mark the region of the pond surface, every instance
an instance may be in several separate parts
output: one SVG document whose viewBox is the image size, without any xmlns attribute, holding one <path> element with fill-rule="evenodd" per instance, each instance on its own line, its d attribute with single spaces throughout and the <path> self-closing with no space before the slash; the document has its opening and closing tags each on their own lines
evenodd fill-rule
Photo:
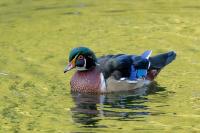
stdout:
<svg viewBox="0 0 200 133">
<path fill-rule="evenodd" d="M 200 60 L 200 1 L 194 0 L 111 0 L 41 0 L 1 0 L 0 3 L 0 132 L 4 133 L 15 132 L 13 133 L 34 132 L 60 133 L 73 132 L 163 132 L 200 132 Z M 72 94 L 70 91 L 69 81 L 73 71 L 63 75 L 63 69 L 66 64 L 69 50 L 74 47 L 84 45 L 96 51 L 97 56 L 116 53 L 139 54 L 148 49 L 152 49 L 154 55 L 160 53 L 175 50 L 177 53 L 177 59 L 163 70 L 158 77 L 155 84 L 148 88 L 143 88 L 134 92 L 103 95 Z"/>
</svg>

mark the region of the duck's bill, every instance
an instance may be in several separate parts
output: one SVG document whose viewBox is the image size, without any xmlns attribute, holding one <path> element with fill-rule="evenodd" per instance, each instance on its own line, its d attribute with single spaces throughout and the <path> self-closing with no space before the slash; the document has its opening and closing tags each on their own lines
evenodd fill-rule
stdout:
<svg viewBox="0 0 200 133">
<path fill-rule="evenodd" d="M 75 67 L 75 65 L 74 64 L 70 62 L 64 69 L 64 73 L 65 73 L 69 71 Z"/>
<path fill-rule="evenodd" d="M 75 68 L 75 64 L 76 58 L 75 58 L 70 62 L 69 63 L 66 67 L 65 66 L 64 73 L 65 73 L 71 70 L 71 69 Z"/>
</svg>

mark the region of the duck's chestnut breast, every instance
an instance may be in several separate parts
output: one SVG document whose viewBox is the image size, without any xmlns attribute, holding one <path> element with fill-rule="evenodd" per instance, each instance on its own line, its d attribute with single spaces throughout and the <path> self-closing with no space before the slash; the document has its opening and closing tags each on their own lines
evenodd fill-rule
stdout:
<svg viewBox="0 0 200 133">
<path fill-rule="evenodd" d="M 100 86 L 101 82 L 99 69 L 98 71 L 96 68 L 92 68 L 91 70 L 83 71 L 76 71 L 71 80 L 70 83 L 72 91 L 80 92 L 84 92 L 99 93 L 100 91 Z"/>
</svg>

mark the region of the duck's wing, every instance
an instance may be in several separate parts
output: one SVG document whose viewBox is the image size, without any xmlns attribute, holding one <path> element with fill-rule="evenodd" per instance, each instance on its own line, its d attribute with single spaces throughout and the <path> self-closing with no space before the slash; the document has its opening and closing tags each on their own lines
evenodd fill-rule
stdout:
<svg viewBox="0 0 200 133">
<path fill-rule="evenodd" d="M 160 70 L 173 61 L 176 57 L 176 53 L 173 51 L 167 53 L 161 54 L 152 57 L 148 57 L 151 55 L 152 51 L 148 50 L 149 51 L 145 51 L 142 55 L 138 56 L 134 55 L 127 55 L 123 54 L 111 55 L 103 56 L 99 58 L 98 57 L 98 61 L 99 67 L 101 71 L 106 79 L 112 76 L 116 79 L 118 80 L 121 78 L 132 78 L 131 74 L 132 75 L 134 75 L 134 71 L 138 70 L 137 71 L 137 73 L 136 77 L 140 77 L 141 73 L 143 76 L 145 71 L 146 72 L 145 76 L 146 75 L 148 79 L 152 80 L 157 76 L 160 71 Z M 134 67 L 135 69 L 133 70 L 132 68 Z"/>
<path fill-rule="evenodd" d="M 103 56 L 99 58 L 98 59 L 99 68 L 100 68 L 102 73 L 103 73 L 105 78 L 107 79 L 107 78 L 112 76 L 116 79 L 119 79 L 123 77 L 127 77 L 131 74 L 130 73 L 131 66 L 133 62 L 132 57 L 133 55 L 118 54 L 116 55 L 111 55 Z"/>
<path fill-rule="evenodd" d="M 130 80 L 132 81 L 137 79 L 139 78 L 143 78 L 147 76 L 149 67 L 150 67 L 150 63 L 149 58 L 152 53 L 152 50 L 148 50 L 146 51 L 142 54 L 139 56 L 134 57 L 134 56 L 132 57 L 133 63 L 132 67 L 131 65 L 131 70 L 130 74 L 129 79 Z"/>
</svg>

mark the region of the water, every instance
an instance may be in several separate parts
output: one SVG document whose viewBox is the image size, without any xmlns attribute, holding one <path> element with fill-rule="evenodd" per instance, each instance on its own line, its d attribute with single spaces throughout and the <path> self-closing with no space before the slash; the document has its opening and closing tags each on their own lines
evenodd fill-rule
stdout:
<svg viewBox="0 0 200 133">
<path fill-rule="evenodd" d="M 28 132 L 125 132 L 200 132 L 200 95 L 199 80 L 200 74 L 199 70 L 200 66 L 199 60 L 200 54 L 199 38 L 200 34 L 200 25 L 199 20 L 200 10 L 200 2 L 195 0 L 171 0 L 167 1 L 159 0 L 147 0 L 143 1 L 135 0 L 103 0 L 99 1 L 95 0 L 61 0 L 57 1 L 51 0 L 0 0 L 0 98 L 0 132 L 4 133 L 13 132 L 17 133 Z M 171 50 L 175 50 L 178 54 L 176 61 L 165 68 L 156 79 L 157 83 L 150 88 L 144 88 L 135 92 L 101 95 L 71 94 L 69 85 L 69 81 L 73 71 L 65 75 L 63 73 L 63 69 L 66 64 L 69 50 L 82 44 L 93 49 L 98 56 L 111 53 L 118 53 L 139 54 L 148 49 L 153 49 L 153 55 Z"/>
</svg>

